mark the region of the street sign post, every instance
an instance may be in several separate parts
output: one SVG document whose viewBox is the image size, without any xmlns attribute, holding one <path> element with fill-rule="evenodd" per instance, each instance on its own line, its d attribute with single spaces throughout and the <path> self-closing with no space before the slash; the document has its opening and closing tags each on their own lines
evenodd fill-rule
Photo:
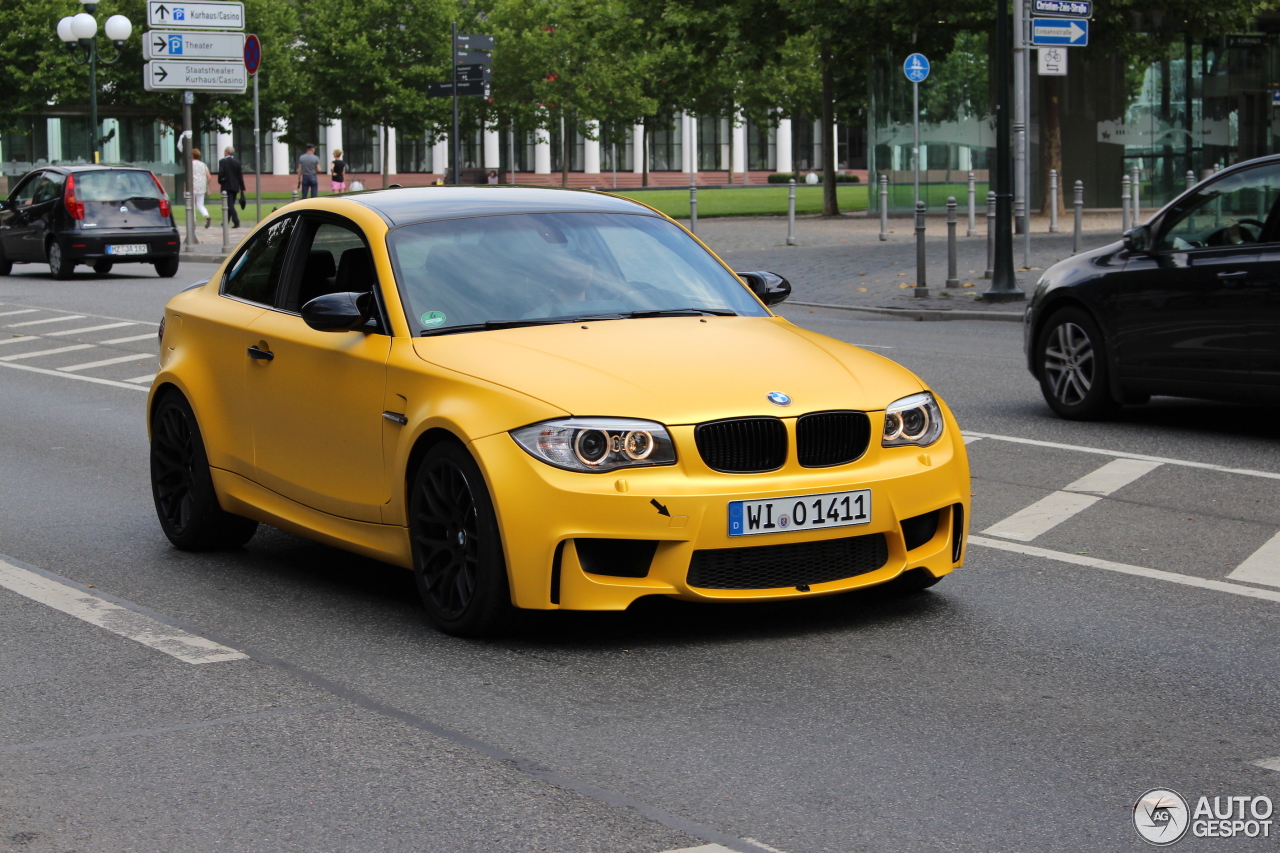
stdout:
<svg viewBox="0 0 1280 853">
<path fill-rule="evenodd" d="M 1038 48 L 1038 73 L 1042 76 L 1065 76 L 1067 72 L 1068 56 L 1069 51 L 1060 47 Z"/>
<path fill-rule="evenodd" d="M 488 97 L 490 93 L 490 86 L 486 81 L 480 80 L 470 81 L 427 83 L 429 97 L 440 97 L 457 95 L 459 97 L 475 96 Z"/>
<path fill-rule="evenodd" d="M 144 59 L 221 60 L 234 60 L 242 58 L 244 49 L 245 37 L 242 33 L 226 32 L 171 32 L 160 30 L 146 32 L 143 39 Z"/>
<path fill-rule="evenodd" d="M 470 34 L 458 33 L 456 48 L 473 50 L 490 51 L 494 49 L 495 41 L 493 35 L 477 34 Z"/>
<path fill-rule="evenodd" d="M 929 77 L 930 69 L 930 63 L 924 55 L 914 52 L 905 59 L 903 67 L 905 76 L 913 85 L 913 170 L 914 202 L 913 209 L 920 204 L 919 178 L 920 169 L 919 158 L 920 147 L 919 142 L 919 84 Z"/>
<path fill-rule="evenodd" d="M 1093 0 L 1033 0 L 1032 13 L 1036 15 L 1044 15 L 1060 17 L 1081 18 L 1092 18 L 1093 10 Z"/>
<path fill-rule="evenodd" d="M 253 79 L 254 146 L 255 150 L 255 222 L 261 222 L 261 150 L 258 72 L 261 66 L 262 55 L 260 39 L 254 34 L 250 34 L 245 39 L 243 58 L 246 71 Z"/>
<path fill-rule="evenodd" d="M 244 93 L 247 86 L 247 74 L 243 60 L 238 62 L 207 62 L 171 60 L 152 60 L 145 63 L 144 84 L 147 91 L 181 90 L 185 89 L 207 91 Z"/>
<path fill-rule="evenodd" d="M 455 80 L 459 82 L 468 81 L 483 81 L 487 83 L 491 80 L 492 70 L 490 66 L 477 64 L 475 65 L 458 65 L 455 69 Z"/>
<path fill-rule="evenodd" d="M 219 30 L 243 30 L 245 25 L 244 6 L 242 2 L 168 2 L 164 0 L 148 0 L 148 26 L 163 28 Z"/>
<path fill-rule="evenodd" d="M 1057 18 L 1033 18 L 1032 23 L 1032 36 L 1031 45 L 1036 46 L 1049 46 L 1080 47 L 1088 45 L 1089 21 Z"/>
<path fill-rule="evenodd" d="M 458 49 L 455 52 L 455 65 L 470 65 L 474 64 L 485 65 L 490 65 L 492 61 L 491 54 L 485 51 Z"/>
</svg>

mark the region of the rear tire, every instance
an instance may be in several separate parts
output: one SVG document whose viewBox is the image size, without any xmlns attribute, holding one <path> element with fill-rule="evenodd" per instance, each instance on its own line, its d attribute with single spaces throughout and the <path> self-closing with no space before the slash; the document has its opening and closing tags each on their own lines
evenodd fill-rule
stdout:
<svg viewBox="0 0 1280 853">
<path fill-rule="evenodd" d="M 150 465 L 153 495 L 159 521 L 166 536 L 177 549 L 187 551 L 204 551 L 236 548 L 246 544 L 256 531 L 259 522 L 221 510 L 214 487 L 204 445 L 194 414 L 185 398 L 180 393 L 170 392 L 159 401 L 153 414 Z"/>
<path fill-rule="evenodd" d="M 1042 393 L 1050 408 L 1062 418 L 1074 420 L 1102 420 L 1114 415 L 1120 407 L 1110 393 L 1109 366 L 1105 340 L 1099 328 L 1087 313 L 1077 308 L 1065 308 L 1050 316 L 1038 340 L 1036 355 Z"/>
<path fill-rule="evenodd" d="M 461 637 L 489 636 L 511 622 L 513 611 L 500 533 L 490 495 L 481 472 L 466 448 L 447 442 L 431 447 L 416 472 L 410 490 L 410 530 L 415 578 L 429 621 L 442 632 Z"/>
<path fill-rule="evenodd" d="M 112 261 L 100 260 L 94 263 L 92 267 L 94 273 L 98 276 L 104 276 L 108 274 L 112 271 L 114 264 Z"/>
<path fill-rule="evenodd" d="M 173 278 L 177 273 L 179 268 L 180 260 L 177 255 L 157 260 L 154 264 L 158 276 L 164 278 Z"/>
<path fill-rule="evenodd" d="M 72 276 L 75 265 L 57 240 L 53 239 L 49 243 L 47 249 L 47 258 L 50 269 L 51 277 L 56 280 L 69 280 Z"/>
</svg>

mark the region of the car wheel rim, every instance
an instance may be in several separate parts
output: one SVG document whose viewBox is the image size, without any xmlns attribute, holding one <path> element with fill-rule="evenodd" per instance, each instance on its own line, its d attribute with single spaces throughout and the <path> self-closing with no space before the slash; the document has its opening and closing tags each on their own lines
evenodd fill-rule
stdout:
<svg viewBox="0 0 1280 853">
<path fill-rule="evenodd" d="M 56 243 L 51 243 L 49 253 L 49 264 L 52 273 L 56 274 L 60 271 L 62 266 L 60 246 Z"/>
<path fill-rule="evenodd" d="M 190 426 L 183 412 L 174 405 L 161 410 L 156 427 L 153 445 L 153 480 L 157 502 L 164 519 L 177 534 L 186 529 L 192 514 L 192 491 L 195 454 L 194 442 Z"/>
<path fill-rule="evenodd" d="M 428 597 L 441 616 L 447 619 L 456 619 L 464 613 L 473 598 L 478 577 L 480 540 L 478 528 L 478 516 L 473 493 L 463 471 L 454 464 L 446 462 L 431 467 L 421 481 L 415 519 L 414 541 L 419 550 L 422 578 Z"/>
<path fill-rule="evenodd" d="M 1093 384 L 1096 364 L 1093 343 L 1083 328 L 1073 323 L 1066 322 L 1057 326 L 1050 334 L 1045 350 L 1044 371 L 1054 398 L 1065 406 L 1076 406 L 1084 401 Z"/>
</svg>

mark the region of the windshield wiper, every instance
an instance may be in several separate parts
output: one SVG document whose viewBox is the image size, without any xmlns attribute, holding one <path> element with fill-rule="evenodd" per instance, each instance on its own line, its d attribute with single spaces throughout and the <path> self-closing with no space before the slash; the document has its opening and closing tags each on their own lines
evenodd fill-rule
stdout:
<svg viewBox="0 0 1280 853">
<path fill-rule="evenodd" d="M 480 331 L 495 330 L 535 326 L 564 324 L 589 321 L 622 319 L 627 315 L 613 314 L 573 317 L 566 317 L 514 320 L 492 320 L 479 323 L 465 324 L 449 327 L 434 328 L 423 330 L 419 336 L 430 336 Z"/>
<path fill-rule="evenodd" d="M 740 316 L 732 310 L 718 309 L 690 308 L 682 308 L 680 309 L 664 309 L 642 310 L 630 312 L 624 316 L 631 318 L 669 317 L 682 316 L 702 316 L 706 315 L 717 316 Z"/>
</svg>

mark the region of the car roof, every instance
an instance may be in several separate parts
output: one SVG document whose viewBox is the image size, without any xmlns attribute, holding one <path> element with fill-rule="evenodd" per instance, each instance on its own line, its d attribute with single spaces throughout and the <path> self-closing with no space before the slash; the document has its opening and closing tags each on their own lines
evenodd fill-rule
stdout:
<svg viewBox="0 0 1280 853">
<path fill-rule="evenodd" d="M 533 187 L 491 186 L 395 188 L 358 193 L 343 198 L 363 205 L 378 213 L 392 227 L 418 222 L 478 216 L 526 213 L 576 212 L 622 213 L 657 216 L 653 211 L 628 199 L 590 191 Z"/>
<path fill-rule="evenodd" d="M 59 172 L 64 174 L 97 171 L 120 171 L 124 170 L 146 172 L 150 174 L 150 170 L 140 167 L 126 165 L 100 164 L 85 164 L 81 165 L 47 165 L 34 167 L 32 171 L 46 170 Z"/>
</svg>

